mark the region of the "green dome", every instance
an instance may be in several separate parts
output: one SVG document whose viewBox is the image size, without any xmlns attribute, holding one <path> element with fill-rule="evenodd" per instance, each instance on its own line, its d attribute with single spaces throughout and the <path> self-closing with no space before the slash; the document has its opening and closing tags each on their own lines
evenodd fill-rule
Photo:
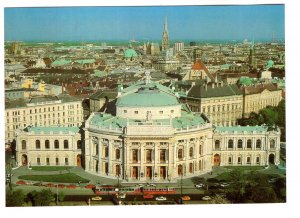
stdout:
<svg viewBox="0 0 300 218">
<path fill-rule="evenodd" d="M 135 92 L 121 97 L 117 100 L 117 106 L 126 107 L 157 107 L 180 105 L 176 96 L 166 93 L 162 91 L 155 86 L 153 86 L 145 85 L 139 89 Z"/>
<path fill-rule="evenodd" d="M 137 57 L 138 56 L 135 50 L 133 49 L 126 49 L 124 53 L 124 57 L 127 58 Z"/>
</svg>

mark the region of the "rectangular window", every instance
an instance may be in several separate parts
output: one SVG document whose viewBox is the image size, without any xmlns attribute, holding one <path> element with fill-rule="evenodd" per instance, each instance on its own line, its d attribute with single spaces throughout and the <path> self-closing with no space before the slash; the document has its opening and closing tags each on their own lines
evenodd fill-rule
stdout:
<svg viewBox="0 0 300 218">
<path fill-rule="evenodd" d="M 46 164 L 49 165 L 50 165 L 50 158 L 46 158 Z"/>
<path fill-rule="evenodd" d="M 250 164 L 250 157 L 247 157 L 247 164 Z"/>
<path fill-rule="evenodd" d="M 68 158 L 65 158 L 65 165 L 69 165 Z"/>
<path fill-rule="evenodd" d="M 138 111 L 134 111 L 134 114 L 138 114 Z"/>
<path fill-rule="evenodd" d="M 159 114 L 163 114 L 163 111 L 159 111 Z"/>
<path fill-rule="evenodd" d="M 174 113 L 174 110 L 171 110 L 171 113 Z"/>
<path fill-rule="evenodd" d="M 138 162 L 138 150 L 137 149 L 133 149 L 132 152 L 132 158 L 133 162 Z"/>
<path fill-rule="evenodd" d="M 59 165 L 59 158 L 54 159 L 56 160 L 56 165 Z"/>
<path fill-rule="evenodd" d="M 124 110 L 124 113 L 127 113 L 127 110 Z"/>
<path fill-rule="evenodd" d="M 37 158 L 37 165 L 40 165 L 41 164 L 40 159 L 41 158 Z"/>
<path fill-rule="evenodd" d="M 164 149 L 160 151 L 160 162 L 166 162 L 166 149 Z"/>
</svg>

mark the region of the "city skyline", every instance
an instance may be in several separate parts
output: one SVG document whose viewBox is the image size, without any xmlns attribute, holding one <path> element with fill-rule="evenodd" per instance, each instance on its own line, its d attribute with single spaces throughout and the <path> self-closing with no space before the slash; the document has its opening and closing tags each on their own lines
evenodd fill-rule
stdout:
<svg viewBox="0 0 300 218">
<path fill-rule="evenodd" d="M 165 6 L 159 7 L 155 6 L 147 7 L 77 7 L 27 8 L 5 8 L 4 12 L 5 22 L 5 41 L 19 40 L 22 41 L 76 41 L 109 40 L 127 40 L 134 39 L 144 41 L 159 40 L 162 34 L 164 17 L 168 17 L 168 26 L 170 37 L 170 41 L 179 40 L 241 40 L 246 39 L 258 41 L 261 40 L 272 40 L 273 33 L 276 40 L 284 40 L 284 5 L 251 5 L 249 6 Z"/>
</svg>

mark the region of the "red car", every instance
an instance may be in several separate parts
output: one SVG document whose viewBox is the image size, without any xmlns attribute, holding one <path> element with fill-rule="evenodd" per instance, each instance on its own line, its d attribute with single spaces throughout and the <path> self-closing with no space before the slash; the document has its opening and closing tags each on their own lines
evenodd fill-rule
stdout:
<svg viewBox="0 0 300 218">
<path fill-rule="evenodd" d="M 85 188 L 90 189 L 92 189 L 96 187 L 96 186 L 92 184 L 89 184 L 85 186 Z"/>
<path fill-rule="evenodd" d="M 50 187 L 56 187 L 56 185 L 51 183 L 49 183 L 45 186 Z"/>
<path fill-rule="evenodd" d="M 22 180 L 18 181 L 17 180 L 16 184 L 21 185 L 26 185 L 26 182 Z"/>
<path fill-rule="evenodd" d="M 58 188 L 64 188 L 66 186 L 63 184 L 58 184 Z"/>
<path fill-rule="evenodd" d="M 152 195 L 144 195 L 143 198 L 146 199 L 151 199 L 155 197 Z"/>
<path fill-rule="evenodd" d="M 76 185 L 68 185 L 67 188 L 71 189 L 75 189 L 76 187 Z"/>
</svg>

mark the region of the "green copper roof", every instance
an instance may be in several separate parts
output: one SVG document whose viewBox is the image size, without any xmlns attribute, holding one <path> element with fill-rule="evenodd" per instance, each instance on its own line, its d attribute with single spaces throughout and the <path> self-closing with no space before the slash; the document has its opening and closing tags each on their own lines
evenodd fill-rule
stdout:
<svg viewBox="0 0 300 218">
<path fill-rule="evenodd" d="M 74 62 L 81 64 L 90 64 L 95 62 L 95 59 L 83 59 L 81 60 L 77 60 Z"/>
<path fill-rule="evenodd" d="M 55 134 L 59 134 L 60 132 L 64 133 L 68 133 L 70 132 L 74 133 L 78 133 L 80 129 L 79 127 L 27 127 L 26 130 L 27 132 L 38 133 L 42 133 L 47 134 L 51 133 L 51 132 Z"/>
<path fill-rule="evenodd" d="M 179 103 L 177 97 L 173 95 L 171 95 L 162 91 L 156 87 L 149 87 L 146 86 L 142 87 L 136 92 L 125 95 L 121 97 L 117 100 L 117 106 L 142 107 L 149 107 L 166 106 L 179 105 Z"/>
<path fill-rule="evenodd" d="M 126 51 L 125 49 L 124 56 L 126 58 L 137 57 L 138 56 L 135 50 L 131 49 L 127 49 Z"/>
<path fill-rule="evenodd" d="M 215 129 L 215 131 L 220 132 L 226 132 L 230 133 L 231 132 L 235 132 L 242 133 L 246 131 L 247 132 L 254 132 L 252 131 L 259 132 L 265 132 L 269 129 L 268 128 L 267 126 L 224 126 L 226 127 L 217 126 Z"/>
<path fill-rule="evenodd" d="M 52 64 L 52 66 L 60 66 L 69 64 L 72 62 L 69 60 L 62 59 L 60 60 L 55 60 Z"/>
<path fill-rule="evenodd" d="M 124 118 L 114 116 L 110 114 L 102 113 L 97 113 L 93 115 L 89 121 L 89 124 L 92 125 L 103 128 L 112 129 L 120 129 L 127 126 L 127 121 L 131 123 L 138 123 L 145 122 L 145 120 L 126 119 Z M 183 111 L 182 110 L 181 117 L 173 118 L 171 122 L 173 128 L 179 129 L 195 127 L 206 123 L 204 119 L 199 115 L 197 115 L 191 112 L 187 112 Z M 156 120 L 151 120 L 152 123 L 159 123 L 170 124 L 170 120 L 168 119 L 154 119 Z"/>
</svg>

